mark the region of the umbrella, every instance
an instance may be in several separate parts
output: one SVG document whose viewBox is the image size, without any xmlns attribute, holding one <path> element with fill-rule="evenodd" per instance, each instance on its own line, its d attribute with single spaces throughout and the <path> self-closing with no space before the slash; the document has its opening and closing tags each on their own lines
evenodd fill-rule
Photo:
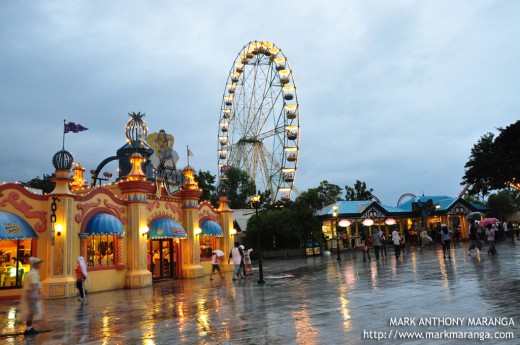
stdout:
<svg viewBox="0 0 520 345">
<path fill-rule="evenodd" d="M 485 217 L 484 213 L 480 212 L 475 212 L 468 214 L 466 217 L 467 220 L 471 220 L 471 219 L 479 221 L 484 217 Z"/>
<path fill-rule="evenodd" d="M 214 250 L 213 253 L 214 253 L 218 256 L 216 257 L 221 257 L 225 255 L 223 251 L 216 249 L 218 250 Z"/>
<path fill-rule="evenodd" d="M 487 226 L 489 224 L 495 224 L 501 222 L 498 219 L 494 218 L 485 218 L 478 223 L 482 226 Z"/>
</svg>

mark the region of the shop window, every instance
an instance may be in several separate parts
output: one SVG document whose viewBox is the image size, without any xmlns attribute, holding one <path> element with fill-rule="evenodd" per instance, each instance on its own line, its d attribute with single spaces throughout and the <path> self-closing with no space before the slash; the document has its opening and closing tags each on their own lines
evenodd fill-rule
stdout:
<svg viewBox="0 0 520 345">
<path fill-rule="evenodd" d="M 115 235 L 95 235 L 93 236 L 89 236 L 87 241 L 88 267 L 107 267 L 115 265 L 114 258 L 114 251 Z"/>
<path fill-rule="evenodd" d="M 218 237 L 208 236 L 201 236 L 200 243 L 200 256 L 201 260 L 210 260 L 212 255 L 213 250 L 218 249 L 220 249 L 219 245 L 219 241 L 220 242 Z"/>
<path fill-rule="evenodd" d="M 22 287 L 24 279 L 30 269 L 29 258 L 32 254 L 31 249 L 31 244 L 32 240 L 18 240 L 14 241 L 8 240 L 0 241 L 0 289 L 16 287 Z"/>
</svg>

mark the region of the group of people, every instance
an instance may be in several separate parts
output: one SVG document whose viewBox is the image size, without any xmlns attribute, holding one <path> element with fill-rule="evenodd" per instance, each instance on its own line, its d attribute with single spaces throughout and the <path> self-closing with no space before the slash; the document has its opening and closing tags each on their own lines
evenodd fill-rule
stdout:
<svg viewBox="0 0 520 345">
<path fill-rule="evenodd" d="M 383 231 L 374 230 L 372 235 L 367 236 L 362 232 L 361 237 L 363 258 L 364 262 L 368 256 L 368 260 L 371 260 L 370 253 L 370 248 L 374 247 L 375 256 L 378 261 L 380 257 L 387 256 L 386 246 L 385 245 L 386 237 Z M 404 248 L 404 235 L 403 238 L 403 242 L 402 244 Z"/>
<path fill-rule="evenodd" d="M 253 275 L 251 256 L 252 248 L 247 248 L 243 245 L 240 245 L 239 242 L 235 242 L 233 247 L 230 252 L 228 260 L 228 263 L 233 262 L 234 267 L 232 276 L 234 281 L 240 278 L 244 278 L 247 276 Z M 212 254 L 211 260 L 212 264 L 212 270 L 210 276 L 210 280 L 213 280 L 213 276 L 215 272 L 218 272 L 221 278 L 223 278 L 220 267 L 220 257 L 224 254 L 220 254 L 220 251 L 215 250 Z"/>
</svg>

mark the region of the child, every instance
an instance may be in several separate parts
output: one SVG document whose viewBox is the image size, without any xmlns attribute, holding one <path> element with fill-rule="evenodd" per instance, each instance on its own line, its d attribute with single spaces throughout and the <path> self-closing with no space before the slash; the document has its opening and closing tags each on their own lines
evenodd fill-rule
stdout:
<svg viewBox="0 0 520 345">
<path fill-rule="evenodd" d="M 223 277 L 223 273 L 222 275 L 220 268 L 219 263 L 220 258 L 215 251 L 213 251 L 211 259 L 212 265 L 212 270 L 210 276 L 210 280 L 213 280 L 213 275 L 215 271 L 218 271 L 219 274 L 222 280 Z"/>
</svg>

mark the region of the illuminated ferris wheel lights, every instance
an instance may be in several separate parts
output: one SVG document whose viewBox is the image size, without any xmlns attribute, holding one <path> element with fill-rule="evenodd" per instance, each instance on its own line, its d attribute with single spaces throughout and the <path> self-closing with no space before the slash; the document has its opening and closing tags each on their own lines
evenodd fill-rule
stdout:
<svg viewBox="0 0 520 345">
<path fill-rule="evenodd" d="M 236 72 L 241 73 L 243 72 L 244 67 L 244 63 L 240 62 L 236 62 L 235 64 L 235 68 Z"/>
<path fill-rule="evenodd" d="M 284 149 L 287 154 L 287 161 L 291 162 L 295 162 L 297 158 L 297 156 L 296 154 L 298 149 L 295 147 L 287 147 Z"/>
<path fill-rule="evenodd" d="M 283 177 L 285 182 L 292 182 L 294 181 L 295 169 L 293 168 L 284 168 L 282 169 Z"/>
<path fill-rule="evenodd" d="M 221 146 L 225 146 L 227 144 L 228 140 L 227 136 L 219 136 L 219 142 Z"/>
<path fill-rule="evenodd" d="M 239 81 L 240 77 L 240 73 L 236 72 L 232 72 L 231 74 L 231 78 L 232 82 L 236 83 L 237 82 Z"/>
<path fill-rule="evenodd" d="M 288 83 L 289 83 L 290 79 L 290 70 L 284 69 L 279 71 L 280 82 L 284 85 Z"/>
<path fill-rule="evenodd" d="M 249 57 L 248 59 L 247 54 L 243 53 L 241 54 L 240 55 L 241 61 L 243 64 L 247 64 L 249 61 Z"/>
<path fill-rule="evenodd" d="M 227 88 L 229 93 L 231 94 L 235 94 L 234 93 L 236 89 L 236 84 L 232 83 L 228 84 L 227 83 Z"/>
<path fill-rule="evenodd" d="M 249 46 L 246 51 L 246 56 L 249 60 L 250 59 L 254 57 L 253 51 L 253 47 L 251 46 Z"/>
<path fill-rule="evenodd" d="M 290 200 L 291 189 L 289 188 L 281 188 L 280 190 L 281 200 L 286 201 Z"/>
<path fill-rule="evenodd" d="M 284 86 L 282 89 L 282 90 L 284 97 L 285 100 L 292 100 L 294 97 L 294 87 L 292 86 Z"/>
<path fill-rule="evenodd" d="M 227 151 L 225 150 L 220 150 L 218 151 L 219 155 L 219 158 L 222 159 L 226 159 L 227 157 Z"/>
<path fill-rule="evenodd" d="M 291 104 L 285 106 L 286 115 L 288 119 L 292 119 L 296 118 L 297 112 L 297 107 L 295 104 Z"/>
<path fill-rule="evenodd" d="M 286 129 L 287 137 L 288 139 L 293 140 L 297 139 L 298 135 L 298 130 L 297 126 L 286 126 L 285 129 Z"/>
<path fill-rule="evenodd" d="M 222 115 L 224 119 L 230 119 L 230 118 L 232 114 L 231 109 L 223 109 L 222 112 L 223 115 Z"/>
<path fill-rule="evenodd" d="M 231 106 L 233 103 L 233 97 L 232 95 L 228 95 L 224 97 L 224 101 L 227 106 Z"/>
<path fill-rule="evenodd" d="M 276 70 L 279 71 L 284 70 L 286 67 L 286 59 L 283 57 L 278 57 L 274 59 L 275 67 Z"/>
<path fill-rule="evenodd" d="M 220 124 L 220 128 L 222 132 L 227 132 L 229 128 L 229 123 L 227 122 L 221 122 Z"/>
</svg>

